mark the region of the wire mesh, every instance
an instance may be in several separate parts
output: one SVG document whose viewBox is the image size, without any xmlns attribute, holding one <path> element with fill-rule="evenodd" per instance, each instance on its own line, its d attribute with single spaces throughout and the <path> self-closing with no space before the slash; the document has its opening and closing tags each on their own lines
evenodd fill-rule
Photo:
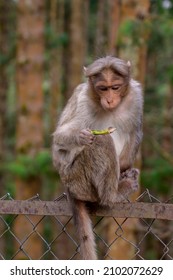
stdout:
<svg viewBox="0 0 173 280">
<path fill-rule="evenodd" d="M 47 259 L 81 259 L 80 252 L 80 247 L 73 222 L 72 216 L 52 215 L 35 215 L 25 214 L 21 212 L 17 214 L 10 214 L 8 207 L 0 216 L 0 260 L 9 259 L 13 260 L 18 259 L 38 259 L 42 260 Z M 132 218 L 128 217 L 123 218 L 102 216 L 92 216 L 93 226 L 99 259 L 173 259 L 173 218 L 166 217 L 161 219 L 155 218 L 140 218 L 136 217 Z M 162 202 L 151 194 L 147 189 L 136 200 L 136 202 L 151 203 L 158 203 L 162 206 Z M 5 200 L 15 202 L 9 193 L 7 194 L 0 199 L 0 204 Z M 27 201 L 41 201 L 39 194 Z M 60 201 L 65 198 L 65 194 L 61 194 L 55 201 Z M 167 205 L 164 204 L 164 209 L 171 204 L 172 198 L 170 198 Z"/>
</svg>

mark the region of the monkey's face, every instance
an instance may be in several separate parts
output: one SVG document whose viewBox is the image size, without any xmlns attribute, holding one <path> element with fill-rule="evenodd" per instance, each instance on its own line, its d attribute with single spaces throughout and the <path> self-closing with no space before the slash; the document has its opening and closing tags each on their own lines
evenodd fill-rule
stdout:
<svg viewBox="0 0 173 280">
<path fill-rule="evenodd" d="M 91 79 L 92 83 L 95 93 L 99 96 L 100 103 L 103 109 L 106 110 L 112 110 L 114 109 L 121 103 L 122 99 L 126 93 L 127 89 L 127 84 L 122 76 L 116 74 L 112 71 L 109 69 L 110 70 L 105 70 L 101 73 L 97 74 L 97 76 L 94 76 L 92 80 Z"/>
</svg>

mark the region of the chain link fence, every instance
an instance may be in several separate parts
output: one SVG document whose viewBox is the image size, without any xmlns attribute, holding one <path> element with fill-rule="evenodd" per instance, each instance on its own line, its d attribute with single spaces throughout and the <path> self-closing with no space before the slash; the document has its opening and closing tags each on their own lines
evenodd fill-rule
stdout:
<svg viewBox="0 0 173 280">
<path fill-rule="evenodd" d="M 55 201 L 42 201 L 38 195 L 28 200 L 22 201 L 15 201 L 9 193 L 0 199 L 0 259 L 60 259 L 81 259 L 78 241 L 73 223 L 71 211 L 65 194 L 60 195 Z M 173 209 L 172 198 L 164 203 L 160 201 L 147 190 L 137 198 L 135 202 L 117 203 L 113 209 L 105 209 L 99 208 L 92 214 L 93 228 L 96 240 L 99 259 L 173 259 Z"/>
</svg>

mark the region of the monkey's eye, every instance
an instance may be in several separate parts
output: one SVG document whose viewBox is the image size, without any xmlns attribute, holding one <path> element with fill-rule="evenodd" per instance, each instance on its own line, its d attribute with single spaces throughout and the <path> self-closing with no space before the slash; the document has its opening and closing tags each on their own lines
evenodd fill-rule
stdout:
<svg viewBox="0 0 173 280">
<path fill-rule="evenodd" d="M 113 91 L 114 90 L 116 91 L 119 90 L 121 87 L 121 85 L 115 85 L 111 87 Z"/>
<path fill-rule="evenodd" d="M 104 86 L 99 86 L 98 89 L 100 91 L 107 91 L 108 89 L 108 87 Z"/>
</svg>

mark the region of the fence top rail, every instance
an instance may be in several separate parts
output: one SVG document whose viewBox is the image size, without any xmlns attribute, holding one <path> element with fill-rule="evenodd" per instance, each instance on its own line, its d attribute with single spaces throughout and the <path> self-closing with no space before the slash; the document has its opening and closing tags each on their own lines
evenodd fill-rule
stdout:
<svg viewBox="0 0 173 280">
<path fill-rule="evenodd" d="M 116 203 L 114 208 L 110 209 L 101 207 L 98 207 L 92 214 L 99 216 L 109 216 L 119 218 L 143 218 L 160 219 L 173 220 L 173 204 L 163 203 L 159 203 L 153 202 L 155 203 L 135 202 L 125 202 L 123 203 Z M 60 216 L 73 216 L 71 211 L 70 206 L 66 199 L 64 198 L 58 201 L 45 201 L 35 200 L 31 201 L 23 200 L 0 200 L 0 215 L 10 214 L 14 214 L 19 215 L 17 214 L 28 215 L 38 215 L 45 216 L 43 215 Z"/>
</svg>

